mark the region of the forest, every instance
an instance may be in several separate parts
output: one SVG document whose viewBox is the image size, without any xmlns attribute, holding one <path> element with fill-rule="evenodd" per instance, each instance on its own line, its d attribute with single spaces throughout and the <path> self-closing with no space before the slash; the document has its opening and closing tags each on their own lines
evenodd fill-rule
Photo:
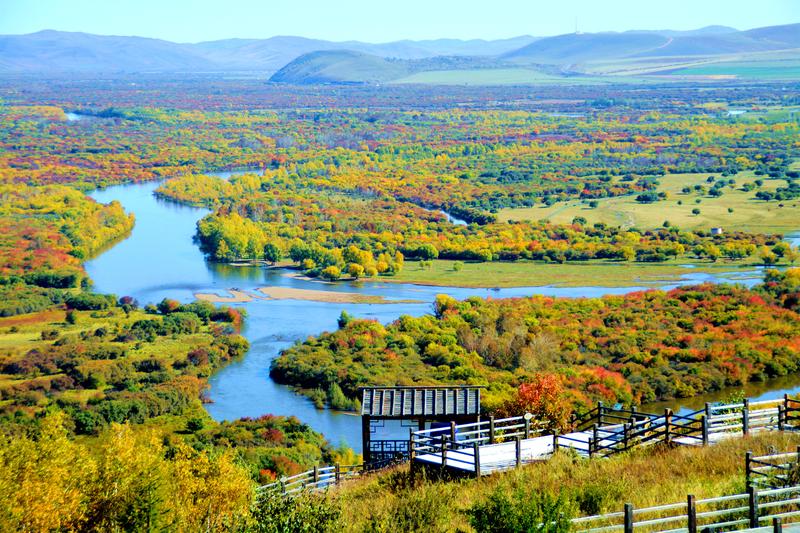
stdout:
<svg viewBox="0 0 800 533">
<path fill-rule="evenodd" d="M 799 173 L 789 167 L 797 154 L 795 119 L 766 124 L 762 121 L 723 118 L 694 111 L 687 113 L 632 113 L 621 121 L 616 114 L 595 112 L 590 119 L 517 112 L 445 112 L 394 116 L 391 129 L 377 133 L 381 120 L 352 113 L 302 116 L 316 127 L 346 123 L 351 135 L 365 137 L 352 142 L 319 133 L 288 142 L 291 159 L 279 155 L 262 164 L 257 172 L 226 180 L 202 175 L 188 175 L 166 181 L 157 191 L 162 197 L 216 209 L 198 225 L 198 237 L 210 258 L 220 261 L 258 260 L 273 263 L 289 259 L 309 275 L 332 278 L 395 273 L 403 258 L 424 260 L 497 261 L 533 260 L 559 263 L 590 260 L 660 262 L 678 258 L 686 260 L 750 259 L 772 265 L 775 260 L 796 261 L 796 252 L 780 242 L 780 236 L 733 232 L 712 239 L 709 227 L 691 232 L 664 222 L 664 227 L 646 228 L 586 223 L 586 218 L 577 215 L 570 225 L 521 220 L 499 223 L 497 210 L 551 205 L 577 198 L 591 208 L 602 197 L 632 195 L 644 204 L 666 200 L 668 195 L 655 192 L 660 183 L 683 173 L 713 173 L 702 191 L 717 198 L 736 186 L 741 174 L 764 177 L 741 186 L 761 188 L 766 180 L 787 184 L 774 191 L 752 190 L 752 200 L 778 204 L 794 186 Z M 275 139 L 276 152 L 288 144 L 284 138 Z M 686 204 L 686 214 L 701 210 Z M 464 222 L 453 224 L 450 215 Z"/>
<path fill-rule="evenodd" d="M 485 408 L 516 411 L 515 402 L 523 401 L 530 383 L 536 388 L 553 387 L 564 410 L 559 416 L 588 409 L 598 401 L 614 404 L 631 405 L 676 398 L 684 398 L 797 372 L 800 334 L 798 307 L 800 268 L 784 272 L 768 271 L 766 282 L 753 290 L 732 286 L 710 284 L 677 288 L 668 292 L 654 290 L 600 298 L 557 298 L 538 296 L 524 298 L 487 300 L 475 297 L 461 302 L 443 294 L 437 297 L 434 314 L 417 317 L 404 316 L 389 325 L 342 315 L 341 328 L 296 344 L 272 363 L 271 374 L 276 380 L 311 391 L 322 390 L 332 399 L 331 389 L 340 387 L 346 397 L 354 398 L 361 386 L 464 383 L 487 386 L 483 401 Z"/>
</svg>

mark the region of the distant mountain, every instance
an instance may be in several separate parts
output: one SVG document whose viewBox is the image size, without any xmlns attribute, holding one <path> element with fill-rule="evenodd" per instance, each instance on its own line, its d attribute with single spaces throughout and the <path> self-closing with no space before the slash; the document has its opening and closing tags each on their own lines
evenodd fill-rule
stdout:
<svg viewBox="0 0 800 533">
<path fill-rule="evenodd" d="M 538 40 L 529 45 L 503 55 L 503 59 L 520 63 L 554 63 L 563 64 L 583 62 L 591 60 L 623 57 L 632 55 L 645 50 L 653 50 L 668 43 L 670 38 L 662 35 L 649 33 L 610 33 L 582 34 L 578 33 L 546 38 Z"/>
<path fill-rule="evenodd" d="M 670 43 L 656 50 L 638 52 L 637 56 L 679 56 L 712 55 L 761 52 L 766 51 L 792 49 L 800 47 L 800 23 L 791 25 L 774 26 L 739 32 L 710 35 L 692 35 L 674 38 Z"/>
<path fill-rule="evenodd" d="M 708 56 L 792 49 L 800 47 L 800 23 L 791 25 L 767 27 L 746 31 L 730 31 L 725 27 L 714 26 L 688 32 L 638 32 L 634 31 L 621 33 L 569 34 L 540 39 L 526 46 L 502 55 L 504 59 L 520 63 L 549 63 L 564 64 L 628 58 L 676 56 Z"/>
<path fill-rule="evenodd" d="M 743 70 L 742 60 L 751 66 L 773 59 L 769 76 L 781 78 L 785 73 L 798 71 L 792 62 L 800 58 L 800 23 L 741 31 L 723 26 L 710 26 L 689 31 L 663 30 L 568 34 L 544 38 L 526 36 L 497 40 L 472 40 L 442 39 L 413 41 L 407 40 L 375 44 L 356 41 L 336 42 L 292 36 L 278 36 L 266 39 L 229 39 L 189 44 L 137 37 L 105 36 L 51 30 L 25 35 L 0 36 L 0 72 L 61 73 L 227 72 L 244 71 L 274 75 L 273 81 L 298 83 L 381 82 L 394 80 L 425 71 L 472 71 L 467 78 L 482 80 L 492 78 L 482 71 L 493 70 L 507 80 L 578 76 L 636 76 L 678 72 L 699 64 L 740 62 L 738 72 L 758 72 L 750 68 Z M 465 78 L 427 74 L 420 79 L 456 80 Z M 738 76 L 730 67 L 720 69 L 715 67 L 715 75 Z M 513 73 L 516 68 L 525 70 L 521 78 Z"/>
<path fill-rule="evenodd" d="M 707 35 L 716 35 L 728 33 L 734 33 L 740 31 L 735 28 L 727 26 L 717 25 L 710 25 L 698 29 L 681 31 L 671 30 L 630 30 L 624 33 L 653 33 L 663 35 L 670 37 L 688 36 Z"/>
<path fill-rule="evenodd" d="M 218 70 L 233 70 L 274 72 L 296 57 L 313 51 L 333 49 L 335 44 L 328 41 L 289 36 L 277 36 L 266 39 L 232 39 L 204 42 L 187 45 L 182 45 L 194 53 L 213 63 Z"/>
<path fill-rule="evenodd" d="M 230 39 L 188 44 L 134 37 L 101 36 L 89 34 L 48 30 L 32 34 L 0 36 L 0 71 L 25 72 L 160 72 L 213 71 L 253 71 L 274 72 L 301 55 L 317 51 L 346 49 L 387 58 L 416 59 L 450 55 L 489 56 L 498 55 L 533 42 L 536 38 L 527 36 L 492 41 L 447 39 L 416 41 L 408 40 L 377 44 L 350 41 L 341 43 L 293 36 L 278 36 L 265 39 Z"/>
<path fill-rule="evenodd" d="M 0 36 L 0 70 L 20 72 L 110 72 L 133 71 L 201 71 L 213 69 L 213 63 L 178 44 L 160 40 L 137 37 L 118 37 L 46 30 L 32 34 Z"/>
</svg>

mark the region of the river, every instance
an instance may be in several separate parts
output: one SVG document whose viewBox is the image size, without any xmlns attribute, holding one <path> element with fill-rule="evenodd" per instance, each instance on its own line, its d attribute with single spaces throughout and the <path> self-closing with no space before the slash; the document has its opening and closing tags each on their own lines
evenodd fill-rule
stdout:
<svg viewBox="0 0 800 533">
<path fill-rule="evenodd" d="M 193 239 L 196 222 L 209 211 L 156 198 L 153 194 L 159 183 L 149 183 L 114 186 L 89 193 L 95 200 L 105 203 L 116 200 L 136 216 L 136 224 L 130 236 L 85 264 L 97 292 L 134 296 L 142 304 L 157 302 L 166 297 L 185 302 L 193 300 L 195 292 L 209 292 L 225 295 L 228 288 L 251 290 L 265 286 L 281 286 L 305 289 L 354 292 L 382 296 L 389 300 L 417 300 L 423 303 L 357 304 L 328 303 L 291 300 L 257 300 L 236 305 L 246 308 L 248 315 L 243 333 L 251 343 L 251 349 L 245 357 L 218 371 L 210 380 L 208 412 L 216 420 L 229 420 L 266 414 L 293 415 L 325 435 L 334 444 L 345 443 L 360 452 L 360 419 L 352 414 L 316 409 L 308 399 L 269 379 L 270 362 L 284 348 L 311 335 L 336 328 L 338 315 L 344 310 L 355 316 L 373 318 L 386 324 L 403 314 L 420 315 L 431 311 L 435 296 L 443 292 L 461 300 L 470 296 L 510 297 L 537 294 L 572 297 L 594 297 L 606 294 L 621 294 L 646 287 L 613 288 L 598 286 L 574 288 L 548 287 L 525 287 L 498 289 L 434 287 L 382 282 L 341 282 L 333 284 L 294 278 L 288 271 L 257 266 L 229 266 L 206 261 Z M 668 289 L 683 284 L 711 281 L 735 281 L 750 285 L 760 281 L 756 276 L 739 273 L 723 276 L 695 273 L 678 282 L 665 283 L 662 288 Z M 378 429 L 379 435 L 407 436 L 407 429 L 391 426 Z M 800 389 L 796 382 L 791 390 Z M 219 175 L 229 177 L 231 172 Z"/>
</svg>

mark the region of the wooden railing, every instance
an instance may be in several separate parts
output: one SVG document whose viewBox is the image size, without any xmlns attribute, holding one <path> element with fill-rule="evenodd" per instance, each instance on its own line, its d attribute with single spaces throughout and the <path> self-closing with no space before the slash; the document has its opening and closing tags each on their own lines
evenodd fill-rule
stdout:
<svg viewBox="0 0 800 533">
<path fill-rule="evenodd" d="M 688 495 L 686 501 L 682 502 L 637 509 L 631 504 L 625 504 L 622 511 L 577 518 L 571 521 L 574 530 L 587 533 L 602 533 L 621 531 L 625 533 L 642 532 L 681 532 L 696 533 L 700 531 L 726 531 L 762 527 L 771 524 L 778 528 L 784 523 L 797 521 L 800 517 L 800 486 L 763 490 L 750 486 L 745 493 L 702 499 L 697 499 L 692 495 Z"/>
<path fill-rule="evenodd" d="M 450 427 L 429 429 L 418 431 L 410 431 L 409 446 L 411 457 L 432 453 L 439 453 L 443 450 L 448 451 L 466 448 L 472 448 L 474 444 L 485 445 L 507 442 L 516 438 L 527 439 L 547 434 L 542 423 L 538 423 L 525 416 L 519 416 L 497 419 L 492 417 L 476 422 L 458 425 L 451 423 Z"/>
<path fill-rule="evenodd" d="M 568 448 L 576 450 L 579 454 L 591 457 L 605 457 L 638 447 L 680 439 L 687 444 L 695 443 L 699 444 L 708 443 L 704 436 L 704 429 L 706 425 L 702 412 L 691 413 L 687 415 L 676 415 L 667 409 L 663 415 L 618 410 L 610 413 L 603 413 L 603 419 L 624 420 L 624 422 L 605 426 L 595 423 L 582 432 L 576 432 L 557 437 L 557 449 Z M 627 419 L 618 413 L 630 414 Z"/>
</svg>

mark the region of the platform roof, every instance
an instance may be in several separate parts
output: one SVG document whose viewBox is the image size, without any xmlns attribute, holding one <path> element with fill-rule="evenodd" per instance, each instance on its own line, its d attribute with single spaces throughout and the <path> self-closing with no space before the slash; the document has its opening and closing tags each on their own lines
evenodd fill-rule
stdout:
<svg viewBox="0 0 800 533">
<path fill-rule="evenodd" d="M 431 419 L 457 416 L 480 415 L 480 386 L 443 386 L 441 387 L 368 387 L 362 388 L 362 416 L 369 416 L 373 418 L 384 418 L 405 419 L 426 418 Z"/>
</svg>

